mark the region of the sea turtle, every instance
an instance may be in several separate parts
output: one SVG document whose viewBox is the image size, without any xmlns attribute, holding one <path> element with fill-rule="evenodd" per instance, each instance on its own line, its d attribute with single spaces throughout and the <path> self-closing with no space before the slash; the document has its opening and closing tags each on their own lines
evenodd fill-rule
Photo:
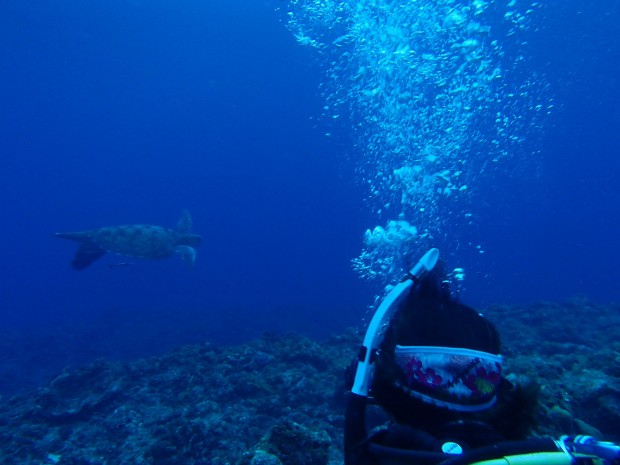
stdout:
<svg viewBox="0 0 620 465">
<path fill-rule="evenodd" d="M 129 225 L 105 227 L 87 231 L 64 233 L 55 233 L 57 237 L 78 241 L 79 247 L 71 263 L 72 267 L 78 270 L 84 269 L 107 252 L 133 257 L 154 259 L 166 257 L 178 252 L 190 265 L 194 264 L 196 253 L 194 247 L 199 246 L 202 241 L 201 235 L 191 234 L 191 218 L 188 212 L 184 210 L 175 230 L 153 225 Z"/>
</svg>

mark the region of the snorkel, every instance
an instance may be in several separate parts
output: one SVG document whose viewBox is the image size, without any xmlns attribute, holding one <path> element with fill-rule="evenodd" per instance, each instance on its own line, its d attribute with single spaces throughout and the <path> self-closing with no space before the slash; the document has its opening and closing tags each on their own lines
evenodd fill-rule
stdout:
<svg viewBox="0 0 620 465">
<path fill-rule="evenodd" d="M 377 309 L 370 322 L 358 355 L 358 361 L 353 385 L 349 394 L 346 410 L 345 431 L 345 465 L 354 463 L 355 446 L 360 443 L 366 438 L 365 415 L 368 396 L 378 349 L 382 340 L 382 330 L 387 324 L 404 299 L 418 283 L 420 279 L 433 270 L 439 258 L 439 250 L 433 247 L 423 255 L 417 263 L 409 272 L 402 281 L 392 288 Z"/>
</svg>

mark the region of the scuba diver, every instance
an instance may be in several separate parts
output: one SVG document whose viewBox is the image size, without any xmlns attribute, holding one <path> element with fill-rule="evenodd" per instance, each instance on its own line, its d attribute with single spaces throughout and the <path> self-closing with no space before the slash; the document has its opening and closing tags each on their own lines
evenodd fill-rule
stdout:
<svg viewBox="0 0 620 465">
<path fill-rule="evenodd" d="M 345 425 L 345 465 L 415 465 L 584 464 L 620 464 L 620 446 L 587 436 L 563 437 L 559 439 L 527 439 L 534 424 L 537 390 L 534 384 L 521 386 L 512 383 L 502 375 L 502 360 L 499 334 L 493 325 L 475 310 L 457 301 L 450 293 L 449 287 L 436 268 L 439 256 L 438 249 L 431 249 L 385 297 L 371 320 L 358 356 L 353 365 L 354 376 L 347 401 Z M 366 413 L 368 404 L 376 404 L 393 418 L 393 424 L 367 434 Z"/>
</svg>

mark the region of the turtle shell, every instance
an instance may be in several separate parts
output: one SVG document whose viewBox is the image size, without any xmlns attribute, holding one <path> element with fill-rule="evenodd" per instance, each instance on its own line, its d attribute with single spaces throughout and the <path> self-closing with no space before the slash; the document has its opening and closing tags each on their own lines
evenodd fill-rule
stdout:
<svg viewBox="0 0 620 465">
<path fill-rule="evenodd" d="M 144 258 L 162 258 L 171 255 L 174 251 L 175 246 L 179 243 L 179 233 L 174 230 L 158 226 L 148 225 L 125 225 L 127 226 L 104 227 L 90 232 L 90 238 L 93 243 L 109 252 L 133 257 Z"/>
</svg>

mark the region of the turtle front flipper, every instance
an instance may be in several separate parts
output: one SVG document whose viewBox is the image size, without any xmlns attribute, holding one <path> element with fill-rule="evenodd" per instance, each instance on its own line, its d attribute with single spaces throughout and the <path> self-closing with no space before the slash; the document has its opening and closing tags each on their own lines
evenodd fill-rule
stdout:
<svg viewBox="0 0 620 465">
<path fill-rule="evenodd" d="M 192 220 L 191 216 L 188 211 L 184 209 L 181 214 L 181 216 L 177 223 L 177 231 L 181 234 L 190 234 L 192 229 Z"/>
</svg>

